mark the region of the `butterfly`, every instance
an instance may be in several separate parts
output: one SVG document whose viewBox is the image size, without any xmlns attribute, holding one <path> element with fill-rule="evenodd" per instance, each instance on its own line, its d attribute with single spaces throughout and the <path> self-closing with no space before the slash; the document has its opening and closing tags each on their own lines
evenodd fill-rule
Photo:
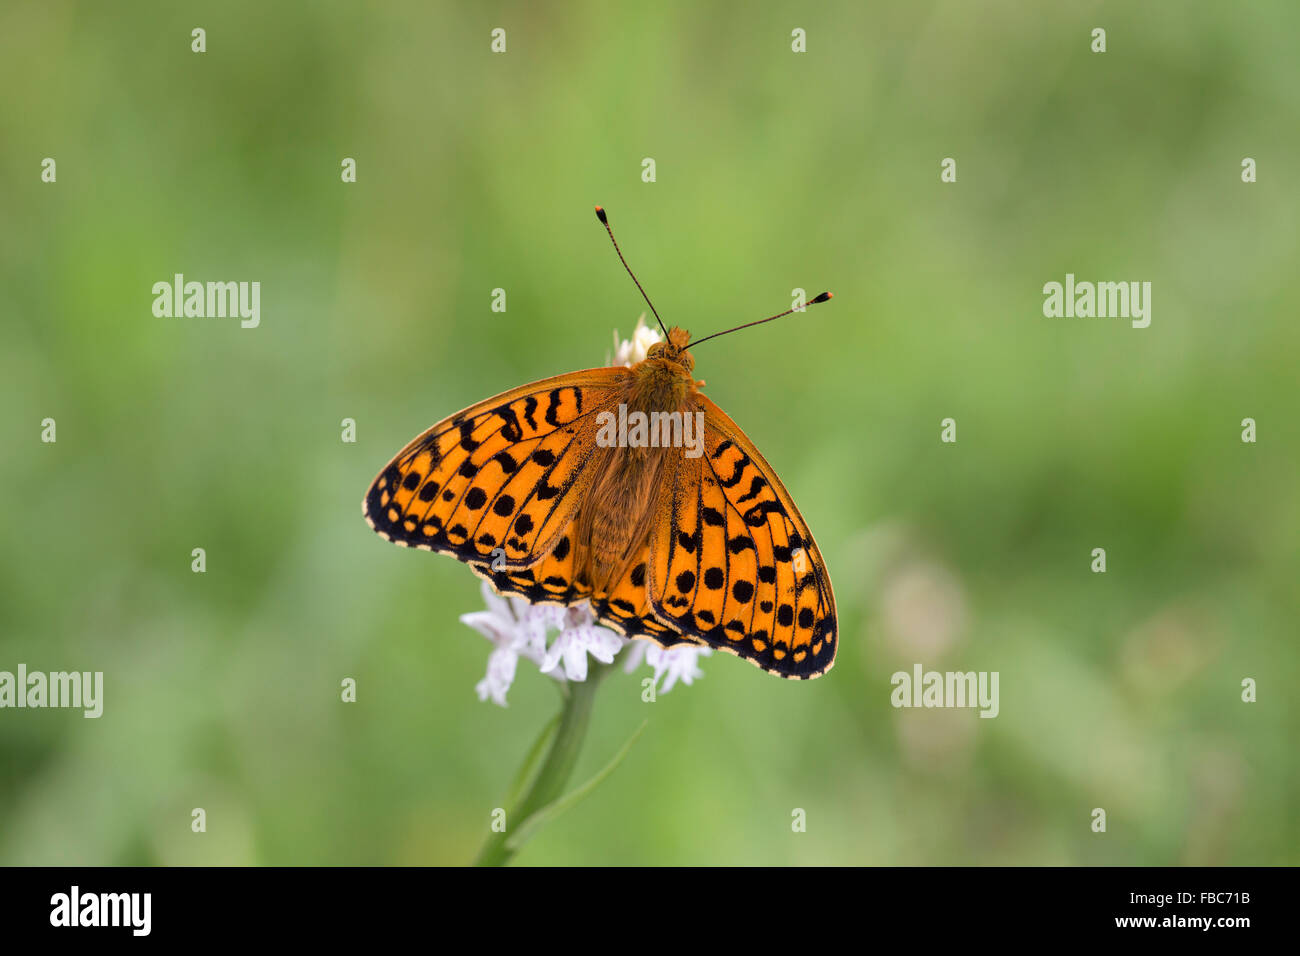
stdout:
<svg viewBox="0 0 1300 956">
<path fill-rule="evenodd" d="M 405 446 L 377 475 L 363 499 L 363 517 L 379 535 L 397 545 L 448 554 L 467 564 L 498 591 L 534 602 L 567 606 L 587 600 L 598 622 L 628 637 L 646 638 L 664 648 L 688 643 L 727 651 L 784 678 L 818 677 L 833 666 L 838 642 L 837 619 L 830 578 L 813 536 L 779 477 L 742 430 L 702 392 L 693 375 L 694 361 L 687 331 L 658 322 L 665 335 L 637 364 L 574 371 L 519 387 L 476 404 L 434 425 Z M 622 255 L 603 209 L 595 208 L 620 259 L 658 320 L 658 314 Z M 787 316 L 793 309 L 737 329 Z M 822 293 L 807 304 L 826 302 L 832 294 Z"/>
</svg>

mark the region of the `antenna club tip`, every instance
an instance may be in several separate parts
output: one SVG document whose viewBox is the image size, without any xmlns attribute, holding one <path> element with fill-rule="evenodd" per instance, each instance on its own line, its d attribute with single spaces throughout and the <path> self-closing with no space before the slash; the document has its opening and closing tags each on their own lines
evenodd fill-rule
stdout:
<svg viewBox="0 0 1300 956">
<path fill-rule="evenodd" d="M 833 298 L 833 293 L 828 291 L 820 294 L 810 301 L 813 304 L 825 302 Z"/>
<path fill-rule="evenodd" d="M 607 216 L 602 206 L 596 205 L 595 210 L 598 218 L 602 224 L 608 224 Z"/>
</svg>

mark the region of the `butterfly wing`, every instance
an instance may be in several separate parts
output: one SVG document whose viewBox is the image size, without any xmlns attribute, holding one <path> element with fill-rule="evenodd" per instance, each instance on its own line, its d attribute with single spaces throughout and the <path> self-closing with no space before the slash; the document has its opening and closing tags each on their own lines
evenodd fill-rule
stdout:
<svg viewBox="0 0 1300 956">
<path fill-rule="evenodd" d="M 498 395 L 441 421 L 410 442 L 376 477 L 363 500 L 363 515 L 376 532 L 395 544 L 449 554 L 463 561 L 501 593 L 515 593 L 532 602 L 566 606 L 586 599 L 600 622 L 627 636 L 651 636 L 664 647 L 690 640 L 654 617 L 650 610 L 645 585 L 648 544 L 607 591 L 595 592 L 576 566 L 575 516 L 599 462 L 594 423 L 600 412 L 615 408 L 631 373 L 621 366 L 560 375 Z"/>
<path fill-rule="evenodd" d="M 587 467 L 595 441 L 587 440 L 597 413 L 616 402 L 630 372 L 624 367 L 592 369 L 553 377 L 497 395 L 444 420 L 411 441 L 377 476 L 363 500 L 363 515 L 377 533 L 396 544 L 452 555 L 490 579 L 510 575 L 529 584 L 513 588 L 533 600 L 545 598 L 541 577 L 528 569 L 550 561 L 562 569 L 567 548 L 563 538 L 589 478 Z M 568 588 L 560 588 L 555 603 L 569 603 Z"/>
<path fill-rule="evenodd" d="M 377 476 L 363 500 L 363 515 L 377 533 L 396 544 L 449 554 L 467 563 L 500 592 L 519 594 L 534 603 L 570 604 L 588 598 L 598 621 L 626 635 L 647 637 L 666 648 L 681 643 L 706 644 L 733 653 L 784 677 L 808 679 L 824 673 L 833 664 L 837 630 L 829 577 L 807 526 L 775 473 L 736 424 L 702 394 L 697 398 L 705 412 L 705 452 L 696 460 L 673 454 L 661 475 L 653 534 L 609 588 L 596 593 L 575 566 L 575 517 L 592 478 L 597 414 L 615 409 L 632 372 L 614 366 L 561 375 L 503 393 L 439 422 L 409 443 Z"/>
<path fill-rule="evenodd" d="M 651 541 L 648 574 L 649 601 L 655 616 L 685 636 L 739 656 L 782 677 L 804 679 L 820 676 L 834 664 L 838 635 L 835 605 L 828 572 L 810 531 L 778 476 L 737 425 L 708 398 L 697 396 L 705 415 L 704 453 L 698 458 L 677 457 L 670 479 L 661 487 L 657 521 Z"/>
</svg>

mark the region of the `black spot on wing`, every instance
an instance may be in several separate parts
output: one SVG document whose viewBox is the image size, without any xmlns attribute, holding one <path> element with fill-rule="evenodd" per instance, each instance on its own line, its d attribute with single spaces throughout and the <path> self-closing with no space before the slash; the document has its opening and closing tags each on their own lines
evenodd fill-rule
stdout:
<svg viewBox="0 0 1300 956">
<path fill-rule="evenodd" d="M 480 443 L 472 438 L 472 434 L 474 430 L 474 425 L 472 420 L 466 420 L 460 426 L 460 447 L 467 452 L 472 452 L 478 447 Z"/>
<path fill-rule="evenodd" d="M 755 498 L 761 491 L 767 487 L 767 482 L 761 475 L 757 475 L 751 480 L 749 491 L 743 496 L 737 499 L 737 504 L 743 503 L 750 499 Z"/>
<path fill-rule="evenodd" d="M 547 409 L 545 413 L 545 418 L 546 422 L 554 427 L 559 427 L 560 423 L 558 420 L 557 414 L 560 406 L 562 389 L 556 388 L 549 393 Z"/>
<path fill-rule="evenodd" d="M 745 550 L 757 550 L 753 540 L 748 534 L 733 536 L 728 542 L 728 549 L 731 554 L 737 554 Z"/>
<path fill-rule="evenodd" d="M 743 518 L 748 526 L 757 527 L 766 523 L 769 513 L 786 514 L 779 501 L 773 499 L 766 501 L 760 502 L 744 513 Z"/>
<path fill-rule="evenodd" d="M 520 441 L 523 435 L 517 415 L 511 406 L 507 403 L 493 410 L 493 414 L 502 419 L 501 433 L 511 443 Z"/>
</svg>

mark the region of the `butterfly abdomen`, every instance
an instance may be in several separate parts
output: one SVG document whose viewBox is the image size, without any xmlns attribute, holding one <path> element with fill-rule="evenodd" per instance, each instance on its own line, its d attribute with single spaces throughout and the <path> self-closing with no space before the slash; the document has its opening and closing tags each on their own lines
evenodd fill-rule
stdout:
<svg viewBox="0 0 1300 956">
<path fill-rule="evenodd" d="M 575 531 L 585 562 L 586 578 L 597 591 L 610 590 L 617 579 L 625 572 L 632 557 L 644 548 L 649 539 L 655 501 L 667 455 L 672 453 L 672 448 L 613 447 L 599 450 L 602 458 L 586 497 L 586 505 L 580 512 Z"/>
</svg>

